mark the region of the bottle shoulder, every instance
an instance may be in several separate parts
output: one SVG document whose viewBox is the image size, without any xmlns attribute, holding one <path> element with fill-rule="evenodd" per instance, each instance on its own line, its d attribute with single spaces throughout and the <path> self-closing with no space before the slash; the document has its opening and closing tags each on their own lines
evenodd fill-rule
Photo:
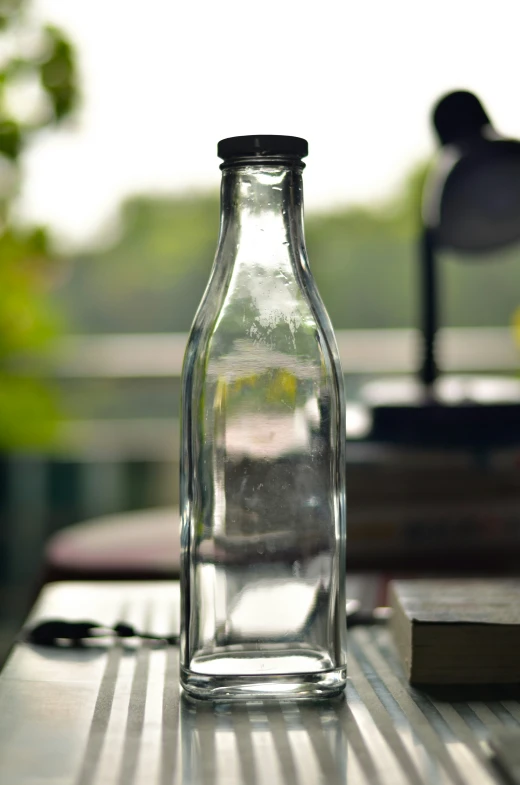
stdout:
<svg viewBox="0 0 520 785">
<path fill-rule="evenodd" d="M 319 379 L 327 376 L 337 378 L 336 385 L 342 384 L 341 369 L 332 325 L 319 294 L 304 253 L 299 255 L 289 248 L 280 248 L 272 258 L 261 256 L 238 256 L 228 267 L 228 275 L 223 274 L 225 260 L 217 254 L 214 270 L 190 333 L 186 362 L 199 369 L 199 373 L 246 376 L 250 373 L 278 372 L 282 370 L 290 374 Z"/>
</svg>

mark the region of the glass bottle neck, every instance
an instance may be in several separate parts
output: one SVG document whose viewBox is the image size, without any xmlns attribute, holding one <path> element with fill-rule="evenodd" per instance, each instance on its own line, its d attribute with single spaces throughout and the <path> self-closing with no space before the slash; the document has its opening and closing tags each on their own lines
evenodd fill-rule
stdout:
<svg viewBox="0 0 520 785">
<path fill-rule="evenodd" d="M 304 249 L 303 215 L 302 164 L 256 164 L 229 166 L 223 170 L 221 194 L 221 218 L 220 247 L 234 245 L 238 256 L 253 251 L 258 260 L 258 251 L 268 252 L 270 247 L 278 256 L 281 246 L 294 253 Z"/>
</svg>

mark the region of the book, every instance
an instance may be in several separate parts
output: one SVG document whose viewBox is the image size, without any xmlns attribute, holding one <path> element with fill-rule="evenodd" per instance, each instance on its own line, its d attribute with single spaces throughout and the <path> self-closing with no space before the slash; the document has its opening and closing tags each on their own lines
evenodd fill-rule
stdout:
<svg viewBox="0 0 520 785">
<path fill-rule="evenodd" d="M 488 684 L 520 682 L 520 580 L 484 579 L 434 579 L 430 580 L 400 580 L 391 582 L 389 589 L 390 604 L 392 608 L 391 627 L 396 647 L 404 666 L 409 681 L 413 684 Z"/>
</svg>

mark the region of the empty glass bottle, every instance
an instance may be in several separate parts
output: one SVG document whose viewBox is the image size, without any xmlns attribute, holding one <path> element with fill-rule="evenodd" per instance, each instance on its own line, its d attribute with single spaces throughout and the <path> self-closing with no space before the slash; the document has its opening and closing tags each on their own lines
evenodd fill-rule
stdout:
<svg viewBox="0 0 520 785">
<path fill-rule="evenodd" d="M 334 334 L 308 265 L 303 232 L 302 172 L 308 144 L 301 138 L 281 136 L 247 136 L 221 140 L 217 152 L 223 160 L 220 238 L 210 280 L 191 330 L 183 370 L 181 473 L 181 599 L 181 681 L 188 694 L 215 699 L 331 696 L 343 691 L 346 679 L 345 562 L 345 410 L 342 377 Z"/>
</svg>

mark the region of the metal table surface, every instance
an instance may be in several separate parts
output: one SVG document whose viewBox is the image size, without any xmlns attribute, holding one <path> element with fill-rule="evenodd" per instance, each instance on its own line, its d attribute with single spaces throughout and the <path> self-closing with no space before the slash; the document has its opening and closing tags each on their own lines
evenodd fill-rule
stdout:
<svg viewBox="0 0 520 785">
<path fill-rule="evenodd" d="M 144 643 L 122 647 L 118 644 L 79 649 L 54 650 L 17 643 L 0 677 L 0 785 L 155 785 L 190 784 L 313 785 L 332 782 L 353 785 L 490 785 L 497 782 L 479 743 L 493 730 L 503 726 L 520 727 L 520 690 L 502 688 L 479 694 L 432 693 L 411 689 L 405 680 L 386 627 L 354 627 L 349 633 L 349 678 L 346 698 L 317 704 L 291 702 L 232 704 L 195 704 L 185 699 L 179 692 L 177 648 Z M 164 633 L 175 631 L 178 623 L 178 584 L 163 582 L 150 583 L 57 583 L 44 588 L 30 621 L 46 617 L 91 618 L 108 624 L 123 618 L 137 626 Z"/>
</svg>

